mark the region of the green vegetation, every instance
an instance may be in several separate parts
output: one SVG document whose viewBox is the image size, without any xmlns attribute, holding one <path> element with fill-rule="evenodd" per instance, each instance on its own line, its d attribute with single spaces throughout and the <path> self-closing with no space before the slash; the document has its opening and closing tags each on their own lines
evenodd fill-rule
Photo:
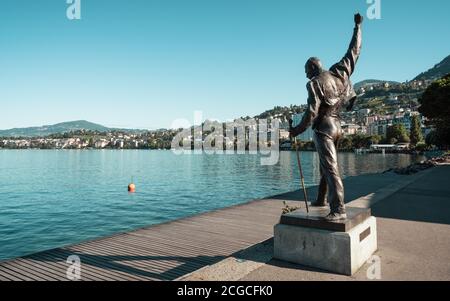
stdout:
<svg viewBox="0 0 450 301">
<path fill-rule="evenodd" d="M 424 142 L 419 142 L 415 147 L 414 149 L 419 152 L 423 152 L 429 149 L 428 145 Z"/>
<path fill-rule="evenodd" d="M 347 136 L 341 139 L 338 146 L 339 150 L 345 151 L 349 151 L 357 149 L 365 148 L 369 148 L 373 144 L 379 144 L 382 139 L 382 137 L 377 135 L 371 135 L 355 134 L 357 135 L 353 135 Z"/>
<path fill-rule="evenodd" d="M 351 135 L 341 138 L 338 145 L 338 149 L 341 151 L 352 151 L 356 149 L 366 148 L 367 150 L 371 145 L 376 144 L 382 142 L 382 137 L 378 135 L 369 135 L 357 134 L 355 135 Z M 313 141 L 298 141 L 299 149 L 304 150 L 314 150 L 315 148 Z"/>
<path fill-rule="evenodd" d="M 416 115 L 417 116 L 413 116 L 411 121 L 410 140 L 411 146 L 415 147 L 419 145 L 422 141 L 423 143 L 423 137 L 421 127 L 421 122 L 420 117 Z"/>
<path fill-rule="evenodd" d="M 408 134 L 403 124 L 396 124 L 387 128 L 386 138 L 385 143 L 393 144 L 400 143 L 409 143 L 410 139 Z"/>
<path fill-rule="evenodd" d="M 444 76 L 450 72 L 450 56 L 447 56 L 446 58 L 429 70 L 421 74 L 414 79 L 416 80 L 431 79 L 440 78 Z"/>
<path fill-rule="evenodd" d="M 296 206 L 294 207 L 293 207 L 289 205 L 288 205 L 286 201 L 283 201 L 284 208 L 282 209 L 282 213 L 283 215 L 286 214 L 293 212 L 299 209 L 301 208 Z"/>
<path fill-rule="evenodd" d="M 381 87 L 376 87 L 372 90 L 367 91 L 359 97 L 354 108 L 357 111 L 361 109 L 370 109 L 372 114 L 381 115 L 391 114 L 400 108 L 416 108 L 418 105 L 418 98 L 425 89 L 421 87 L 414 88 L 405 84 L 398 84 L 400 85 L 387 88 Z M 390 98 L 392 94 L 397 98 Z"/>
<path fill-rule="evenodd" d="M 281 119 L 287 120 L 291 118 L 293 114 L 297 114 L 305 111 L 306 105 L 302 105 L 298 106 L 296 105 L 292 105 L 288 107 L 285 107 L 277 106 L 270 110 L 268 110 L 256 116 L 253 117 L 256 119 L 269 119 L 269 118 L 277 116 Z M 251 118 L 247 116 L 247 117 L 241 119 L 246 120 L 250 119 Z"/>
<path fill-rule="evenodd" d="M 170 149 L 172 141 L 175 136 L 180 130 L 163 130 L 142 132 L 138 134 L 131 134 L 128 132 L 117 131 L 107 132 L 103 132 L 88 130 L 77 130 L 64 133 L 53 134 L 48 136 L 31 138 L 27 137 L 7 137 L 0 139 L 0 148 L 11 149 L 24 149 L 28 148 L 43 149 L 52 149 L 56 148 L 73 149 L 96 148 L 96 142 L 101 142 L 105 144 L 98 148 L 113 149 Z M 21 143 L 21 141 L 26 141 L 26 143 Z"/>
<path fill-rule="evenodd" d="M 420 105 L 419 112 L 429 119 L 429 123 L 436 129 L 426 137 L 426 143 L 429 145 L 435 145 L 442 148 L 448 148 L 450 145 L 450 73 L 441 79 L 436 81 L 429 86 L 419 100 Z"/>
<path fill-rule="evenodd" d="M 11 137 L 40 137 L 52 135 L 52 134 L 65 133 L 72 131 L 83 130 L 87 130 L 101 132 L 106 132 L 112 130 L 108 128 L 101 125 L 86 121 L 82 120 L 66 122 L 50 125 L 38 127 L 19 128 L 7 130 L 0 130 L 0 136 Z"/>
</svg>

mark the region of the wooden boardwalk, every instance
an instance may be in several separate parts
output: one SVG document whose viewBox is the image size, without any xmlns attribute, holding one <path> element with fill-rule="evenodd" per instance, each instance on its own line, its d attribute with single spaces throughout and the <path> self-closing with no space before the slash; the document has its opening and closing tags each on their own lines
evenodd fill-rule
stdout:
<svg viewBox="0 0 450 301">
<path fill-rule="evenodd" d="M 273 227 L 279 220 L 283 204 L 281 199 L 267 199 L 252 202 L 166 223 L 108 237 L 42 252 L 9 261 L 0 262 L 0 281 L 31 281 L 35 280 L 46 281 L 67 281 L 66 272 L 70 265 L 66 262 L 69 256 L 78 255 L 81 261 L 81 280 L 117 281 L 134 280 L 173 280 L 208 265 L 213 264 L 241 250 L 266 240 L 273 236 Z"/>
</svg>

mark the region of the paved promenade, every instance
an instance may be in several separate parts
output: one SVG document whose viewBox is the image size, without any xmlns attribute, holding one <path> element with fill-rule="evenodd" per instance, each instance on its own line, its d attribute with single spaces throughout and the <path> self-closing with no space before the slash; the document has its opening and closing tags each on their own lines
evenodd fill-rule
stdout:
<svg viewBox="0 0 450 301">
<path fill-rule="evenodd" d="M 381 280 L 450 280 L 450 166 L 440 166 L 412 176 L 406 176 L 375 192 L 351 202 L 350 206 L 361 206 L 370 205 L 373 215 L 377 217 L 378 223 L 378 250 L 375 254 L 380 258 Z M 247 250 L 251 253 L 247 255 L 248 263 L 238 263 L 229 259 L 218 264 L 213 268 L 206 268 L 185 278 L 195 280 L 213 278 L 254 281 L 265 280 L 286 280 L 290 281 L 305 280 L 368 280 L 367 272 L 371 265 L 367 264 L 356 274 L 352 277 L 335 274 L 299 265 L 291 264 L 272 259 L 266 262 L 252 260 L 252 255 L 262 257 L 261 252 L 272 253 L 273 244 L 270 240 L 264 247 L 257 252 Z M 358 178 L 359 183 L 364 186 L 366 178 Z M 232 269 L 241 271 L 241 275 L 233 274 Z M 252 268 L 238 267 L 246 264 Z"/>
</svg>

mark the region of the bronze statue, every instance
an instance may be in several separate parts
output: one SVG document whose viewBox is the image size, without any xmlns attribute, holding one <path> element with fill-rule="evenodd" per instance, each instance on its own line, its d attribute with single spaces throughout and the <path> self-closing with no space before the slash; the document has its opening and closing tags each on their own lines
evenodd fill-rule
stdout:
<svg viewBox="0 0 450 301">
<path fill-rule="evenodd" d="M 344 189 L 337 163 L 337 144 L 342 135 L 339 112 L 342 107 L 346 105 L 347 111 L 351 110 L 357 97 L 350 80 L 360 53 L 362 37 L 361 32 L 361 25 L 364 19 L 359 13 L 354 16 L 355 24 L 354 33 L 348 51 L 340 62 L 331 67 L 329 71 L 324 71 L 318 58 L 312 57 L 306 62 L 305 71 L 307 76 L 310 80 L 307 85 L 308 94 L 308 107 L 299 125 L 290 129 L 291 136 L 301 135 L 311 124 L 314 131 L 314 141 L 320 160 L 320 167 L 321 177 L 318 198 L 311 206 L 327 207 L 327 189 L 330 212 L 324 219 L 331 221 L 347 219 L 344 201 Z"/>
</svg>

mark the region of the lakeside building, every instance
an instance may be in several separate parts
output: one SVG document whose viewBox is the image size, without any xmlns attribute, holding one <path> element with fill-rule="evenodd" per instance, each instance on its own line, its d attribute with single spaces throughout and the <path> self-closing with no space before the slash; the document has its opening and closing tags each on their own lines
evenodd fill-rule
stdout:
<svg viewBox="0 0 450 301">
<path fill-rule="evenodd" d="M 410 149 L 409 148 L 409 143 L 400 143 L 398 144 L 374 144 L 370 146 L 370 149 L 375 151 L 384 150 L 393 150 L 397 151 Z"/>
<path fill-rule="evenodd" d="M 109 141 L 105 139 L 101 139 L 99 140 L 94 143 L 96 149 L 97 148 L 105 148 L 108 144 L 109 146 Z"/>
<path fill-rule="evenodd" d="M 417 112 L 413 112 L 409 110 L 405 112 L 399 110 L 399 111 L 390 116 L 378 117 L 380 116 L 374 116 L 375 118 L 369 120 L 373 122 L 368 123 L 368 134 L 373 135 L 378 135 L 386 138 L 387 130 L 389 127 L 394 125 L 399 124 L 403 125 L 408 133 L 411 129 L 412 123 L 412 117 L 414 116 L 421 115 Z M 421 116 L 422 129 L 425 130 L 424 125 L 424 121 Z"/>
<path fill-rule="evenodd" d="M 284 129 L 280 129 L 279 132 L 280 141 L 281 140 L 289 140 L 290 136 L 290 134 L 288 130 Z"/>
<path fill-rule="evenodd" d="M 346 136 L 358 134 L 366 134 L 367 132 L 367 127 L 362 125 L 354 124 L 350 124 L 342 123 L 341 126 L 343 133 L 344 136 Z"/>
</svg>

